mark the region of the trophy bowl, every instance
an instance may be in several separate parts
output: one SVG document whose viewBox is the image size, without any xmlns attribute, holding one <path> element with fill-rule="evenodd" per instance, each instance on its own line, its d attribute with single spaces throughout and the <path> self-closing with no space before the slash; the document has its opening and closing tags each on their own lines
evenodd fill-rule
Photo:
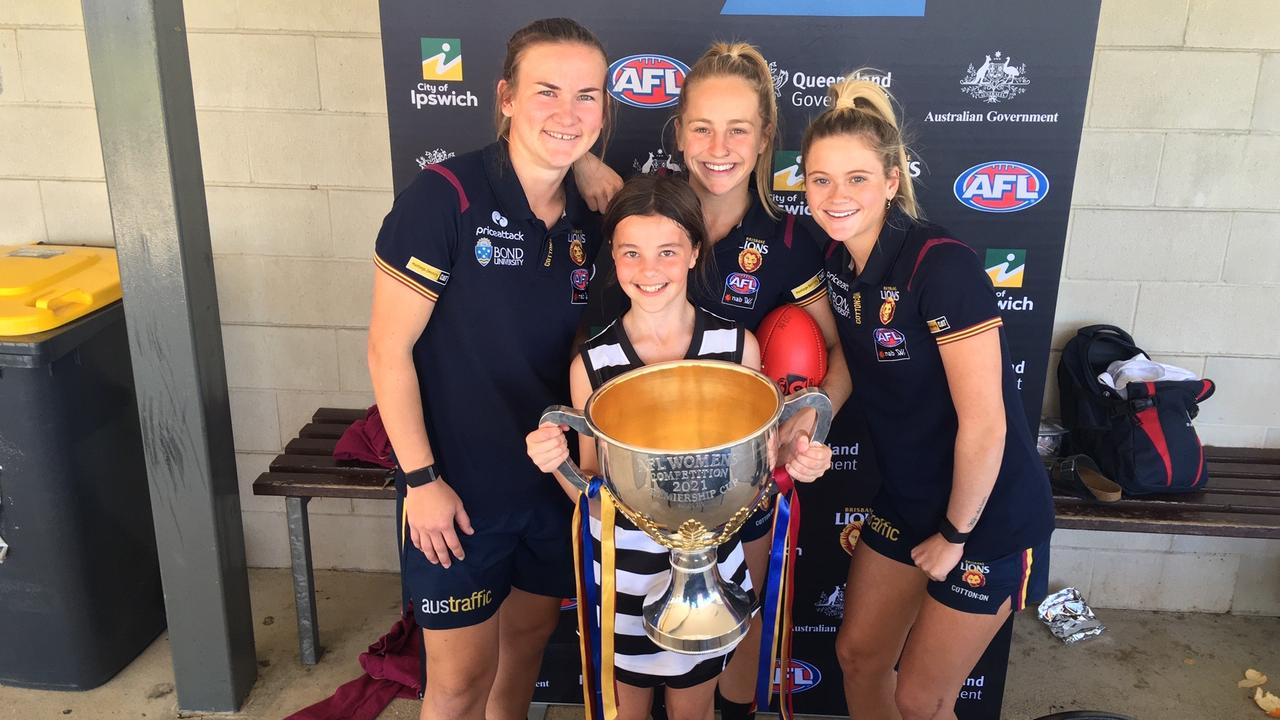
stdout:
<svg viewBox="0 0 1280 720">
<path fill-rule="evenodd" d="M 686 654 L 719 653 L 734 646 L 747 631 L 754 603 L 744 590 L 723 580 L 718 573 L 716 548 L 730 539 L 777 486 L 771 478 L 778 454 L 778 424 L 805 407 L 818 413 L 811 439 L 824 442 L 833 416 L 830 401 L 820 390 L 809 388 L 783 398 L 777 386 L 763 374 L 734 363 L 708 360 L 680 360 L 645 366 L 616 377 L 594 390 L 582 412 L 558 405 L 547 409 L 540 420 L 569 426 L 596 440 L 601 476 L 620 513 L 671 553 L 672 580 L 663 592 L 647 596 L 643 609 L 645 632 L 658 647 Z M 587 479 L 572 461 L 565 461 L 558 470 L 579 489 L 587 488 Z"/>
</svg>

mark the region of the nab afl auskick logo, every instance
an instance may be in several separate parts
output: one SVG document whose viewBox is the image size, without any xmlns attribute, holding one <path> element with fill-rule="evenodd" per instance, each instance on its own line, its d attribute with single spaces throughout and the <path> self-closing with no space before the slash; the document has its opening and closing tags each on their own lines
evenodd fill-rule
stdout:
<svg viewBox="0 0 1280 720">
<path fill-rule="evenodd" d="M 1037 168 L 1023 163 L 1007 161 L 998 161 L 976 165 L 961 173 L 954 184 L 954 194 L 962 204 L 979 211 L 997 213 L 1009 213 L 1026 209 L 1042 201 L 1047 195 L 1049 187 L 1047 176 Z"/>
<path fill-rule="evenodd" d="M 682 62 L 669 56 L 652 54 L 629 55 L 616 61 L 609 67 L 608 75 L 610 95 L 622 103 L 638 108 L 661 108 L 675 105 L 678 101 L 682 85 L 690 68 Z"/>
</svg>

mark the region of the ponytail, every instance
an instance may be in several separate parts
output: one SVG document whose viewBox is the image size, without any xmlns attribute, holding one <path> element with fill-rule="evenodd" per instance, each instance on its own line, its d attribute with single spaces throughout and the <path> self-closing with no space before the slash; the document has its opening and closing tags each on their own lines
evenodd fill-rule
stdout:
<svg viewBox="0 0 1280 720">
<path fill-rule="evenodd" d="M 917 219 L 921 217 L 907 158 L 907 149 L 894 107 L 894 99 L 884 88 L 866 78 L 873 75 L 871 71 L 858 70 L 830 88 L 831 106 L 808 126 L 802 145 L 802 157 L 815 141 L 835 135 L 852 135 L 864 138 L 881 159 L 886 175 L 895 167 L 900 173 L 897 193 L 893 200 L 907 215 Z"/>
</svg>

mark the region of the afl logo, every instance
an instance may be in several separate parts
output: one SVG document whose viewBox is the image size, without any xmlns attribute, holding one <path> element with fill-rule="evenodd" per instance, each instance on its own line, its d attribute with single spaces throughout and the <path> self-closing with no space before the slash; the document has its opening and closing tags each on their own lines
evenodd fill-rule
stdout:
<svg viewBox="0 0 1280 720">
<path fill-rule="evenodd" d="M 668 56 L 648 54 L 627 56 L 616 61 L 609 67 L 608 75 L 610 96 L 623 103 L 638 108 L 659 108 L 672 106 L 677 103 L 682 85 L 690 68 L 684 63 Z"/>
<path fill-rule="evenodd" d="M 798 693 L 806 691 L 818 685 L 821 680 L 821 673 L 818 668 L 811 664 L 797 659 L 792 658 L 786 671 L 789 675 L 793 693 Z M 780 692 L 783 668 L 775 666 L 774 681 L 774 692 Z"/>
<path fill-rule="evenodd" d="M 484 237 L 482 237 L 476 241 L 475 250 L 475 258 L 482 267 L 489 265 L 493 258 L 493 247 L 491 241 Z"/>
<path fill-rule="evenodd" d="M 560 609 L 563 612 L 576 610 L 578 604 L 575 598 L 565 598 L 561 600 Z"/>
<path fill-rule="evenodd" d="M 955 181 L 954 194 L 961 203 L 973 209 L 985 212 L 1004 213 L 1020 211 L 1035 205 L 1046 197 L 1049 187 L 1047 176 L 1038 169 L 1028 164 L 1006 161 L 978 164 L 963 172 Z"/>
<path fill-rule="evenodd" d="M 899 331 L 889 328 L 879 328 L 874 331 L 874 338 L 877 345 L 886 348 L 894 348 L 902 345 L 905 341 L 905 336 Z"/>
<path fill-rule="evenodd" d="M 743 273 L 732 273 L 727 279 L 726 285 L 736 293 L 746 295 L 753 294 L 758 290 L 759 282 L 755 276 Z"/>
<path fill-rule="evenodd" d="M 574 288 L 578 290 L 584 290 L 587 288 L 589 279 L 589 272 L 584 268 L 579 268 L 571 271 L 571 282 Z"/>
</svg>

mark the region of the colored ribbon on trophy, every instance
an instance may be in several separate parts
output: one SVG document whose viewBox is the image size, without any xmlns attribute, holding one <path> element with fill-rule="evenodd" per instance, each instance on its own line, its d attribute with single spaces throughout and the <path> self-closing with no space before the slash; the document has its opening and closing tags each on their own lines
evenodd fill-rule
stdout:
<svg viewBox="0 0 1280 720">
<path fill-rule="evenodd" d="M 615 720 L 617 716 L 617 696 L 614 676 L 615 572 L 615 506 L 607 490 L 603 490 L 601 477 L 593 477 L 587 489 L 581 494 L 574 514 L 573 527 L 577 593 L 577 613 L 580 631 L 580 654 L 583 670 L 583 688 L 586 720 Z M 596 563 L 590 529 L 590 498 L 600 498 L 601 532 L 600 583 L 596 582 L 594 567 Z"/>
<path fill-rule="evenodd" d="M 773 479 L 779 489 L 775 502 L 773 533 L 763 606 L 761 649 L 757 679 L 756 706 L 761 711 L 767 711 L 771 702 L 775 668 L 779 668 L 779 712 L 781 720 L 791 720 L 793 713 L 791 701 L 792 688 L 789 668 L 791 656 L 792 625 L 791 620 L 795 560 L 800 520 L 800 503 L 791 478 L 785 469 L 779 468 L 773 472 Z"/>
</svg>

